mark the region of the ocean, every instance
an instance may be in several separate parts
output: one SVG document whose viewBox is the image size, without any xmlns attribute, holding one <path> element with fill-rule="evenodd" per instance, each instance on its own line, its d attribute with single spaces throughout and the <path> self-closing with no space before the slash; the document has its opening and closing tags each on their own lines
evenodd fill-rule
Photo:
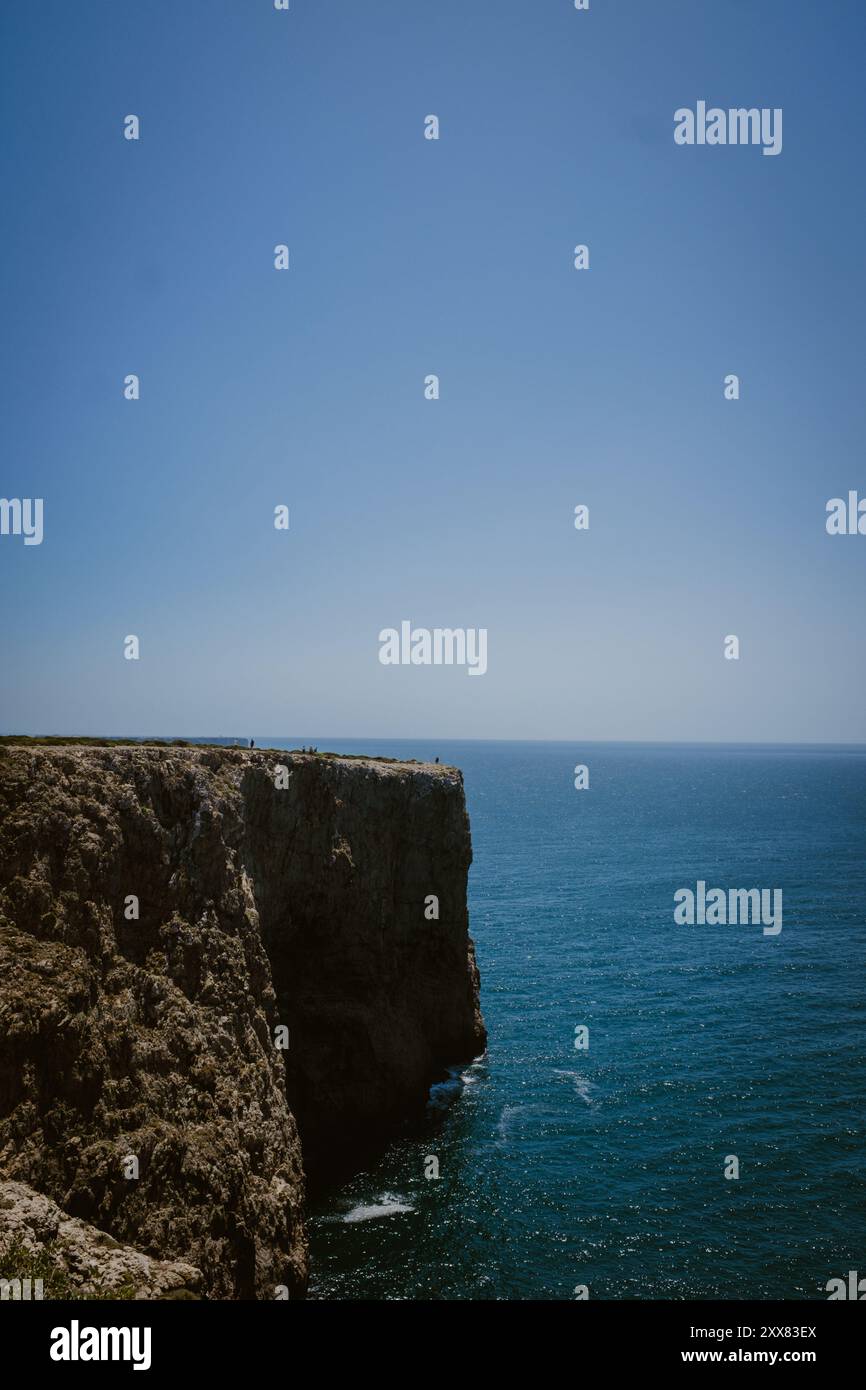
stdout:
<svg viewBox="0 0 866 1390">
<path fill-rule="evenodd" d="M 464 774 L 474 853 L 469 885 L 471 931 L 476 942 L 489 1047 L 483 1059 L 455 1068 L 432 1093 L 424 1127 L 395 1141 L 378 1162 L 314 1202 L 310 1222 L 313 1299 L 572 1300 L 585 1291 L 590 1299 L 824 1299 L 827 1280 L 866 1270 L 864 1144 L 864 945 L 866 941 L 866 751 L 863 747 L 745 746 L 333 740 L 307 737 L 256 744 L 433 759 L 458 765 Z M 759 925 L 677 925 L 673 894 L 700 881 L 711 887 L 782 889 L 783 930 L 770 935 Z M 574 790 L 577 764 L 588 766 L 589 789 Z"/>
</svg>

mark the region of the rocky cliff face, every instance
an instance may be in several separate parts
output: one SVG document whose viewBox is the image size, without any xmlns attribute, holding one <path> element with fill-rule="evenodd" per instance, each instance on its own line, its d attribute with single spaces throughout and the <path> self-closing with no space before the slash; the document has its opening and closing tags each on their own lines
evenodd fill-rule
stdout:
<svg viewBox="0 0 866 1390">
<path fill-rule="evenodd" d="M 51 1199 L 20 1182 L 0 1181 L 0 1268 L 5 1278 L 31 1281 L 24 1297 L 106 1299 L 110 1298 L 161 1299 L 197 1298 L 202 1276 L 193 1266 L 181 1261 L 160 1261 L 121 1244 L 106 1233 L 64 1213 Z M 9 1290 L 13 1299 L 25 1290 Z"/>
<path fill-rule="evenodd" d="M 273 1297 L 281 1286 L 294 1298 L 305 1290 L 304 1161 L 314 1175 L 377 1143 L 422 1101 L 444 1064 L 476 1055 L 484 1046 L 474 954 L 467 930 L 466 881 L 471 852 L 460 773 L 451 768 L 234 749 L 64 746 L 0 749 L 0 1176 L 25 1182 L 74 1216 L 156 1258 L 187 1261 L 200 1272 L 207 1297 Z"/>
</svg>

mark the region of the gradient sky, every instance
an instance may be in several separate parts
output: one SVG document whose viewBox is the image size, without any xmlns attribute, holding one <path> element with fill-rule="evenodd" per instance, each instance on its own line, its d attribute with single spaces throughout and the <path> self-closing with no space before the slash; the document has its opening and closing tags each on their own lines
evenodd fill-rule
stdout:
<svg viewBox="0 0 866 1390">
<path fill-rule="evenodd" d="M 826 535 L 826 500 L 866 486 L 864 459 L 864 4 L 855 0 L 594 0 L 583 14 L 568 0 L 297 0 L 282 14 L 268 0 L 4 1 L 2 17 L 3 240 L 2 495 L 45 498 L 44 544 L 0 536 L 0 728 L 20 732 L 402 736 L 598 739 L 866 741 L 865 538 Z M 488 628 L 489 672 L 477 679 L 458 668 L 383 668 L 377 633 L 408 618 L 418 625 Z M 784 150 L 676 147 L 672 113 L 701 99 L 720 106 L 783 107 Z M 591 271 L 572 269 L 572 247 L 589 243 Z M 141 375 L 142 400 L 124 401 L 123 376 Z M 741 375 L 742 399 L 723 400 L 726 373 Z M 290 244 L 291 270 L 273 270 L 273 247 Z M 126 114 L 141 116 L 140 142 L 122 139 Z M 273 530 L 275 504 L 291 507 L 291 531 Z M 590 505 L 590 532 L 573 530 L 575 504 Z M 440 374 L 441 400 L 423 399 L 425 374 Z M 726 633 L 741 638 L 740 662 L 721 656 Z M 123 659 L 126 634 L 141 637 L 141 661 Z M 441 118 L 440 141 L 422 138 L 427 114 Z"/>
</svg>

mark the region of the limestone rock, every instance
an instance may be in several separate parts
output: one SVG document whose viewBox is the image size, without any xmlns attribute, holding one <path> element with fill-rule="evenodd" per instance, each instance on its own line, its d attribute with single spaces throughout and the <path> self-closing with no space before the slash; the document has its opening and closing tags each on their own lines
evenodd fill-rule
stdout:
<svg viewBox="0 0 866 1390">
<path fill-rule="evenodd" d="M 201 1283 L 201 1272 L 186 1262 L 156 1260 L 113 1239 L 110 1235 L 62 1212 L 53 1201 L 21 1182 L 0 1182 L 0 1266 L 7 1281 L 28 1278 L 34 1268 L 44 1284 L 43 1297 L 104 1298 L 123 1296 L 139 1299 L 194 1298 Z"/>
<path fill-rule="evenodd" d="M 422 1102 L 444 1064 L 477 1055 L 485 1041 L 466 907 L 466 878 L 472 852 L 460 773 L 440 766 L 231 749 L 63 745 L 0 748 L 0 1175 L 28 1183 L 67 1212 L 154 1257 L 186 1260 L 201 1271 L 205 1297 L 273 1299 L 277 1287 L 302 1297 L 307 1276 L 302 1153 L 314 1173 L 375 1145 Z M 425 920 L 423 901 L 430 893 L 440 897 L 439 920 Z M 289 1050 L 273 1045 L 278 1024 L 289 1028 Z M 276 764 L 289 768 L 288 785 L 276 787 Z"/>
</svg>

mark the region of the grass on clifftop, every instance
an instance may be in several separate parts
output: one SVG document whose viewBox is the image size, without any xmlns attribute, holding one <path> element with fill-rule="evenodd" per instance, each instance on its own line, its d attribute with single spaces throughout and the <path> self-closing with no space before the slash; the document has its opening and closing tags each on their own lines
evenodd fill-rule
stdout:
<svg viewBox="0 0 866 1390">
<path fill-rule="evenodd" d="M 1 735 L 0 745 L 44 746 L 75 745 L 101 747 L 136 746 L 185 747 L 224 747 L 233 745 L 198 743 L 194 744 L 187 740 L 140 739 L 108 738 L 85 736 L 59 736 Z"/>
<path fill-rule="evenodd" d="M 101 748 L 140 747 L 210 749 L 240 752 L 286 752 L 327 759 L 351 760 L 422 766 L 430 764 L 417 759 L 403 759 L 381 754 L 356 754 L 314 750 L 299 748 L 286 750 L 270 748 L 266 745 L 258 746 L 251 750 L 243 744 L 207 742 L 201 742 L 181 739 L 131 738 L 112 738 L 89 736 L 62 736 L 0 735 L 0 751 L 7 747 L 34 747 L 75 746 Z M 439 764 L 443 769 L 452 766 L 447 764 Z"/>
<path fill-rule="evenodd" d="M 92 1287 L 87 1290 L 73 1283 L 65 1271 L 56 1265 L 45 1251 L 31 1252 L 20 1242 L 16 1240 L 9 1243 L 0 1257 L 0 1281 L 42 1280 L 42 1296 L 44 1300 L 80 1300 L 84 1301 L 111 1300 L 133 1300 L 136 1292 L 134 1285 Z"/>
</svg>

